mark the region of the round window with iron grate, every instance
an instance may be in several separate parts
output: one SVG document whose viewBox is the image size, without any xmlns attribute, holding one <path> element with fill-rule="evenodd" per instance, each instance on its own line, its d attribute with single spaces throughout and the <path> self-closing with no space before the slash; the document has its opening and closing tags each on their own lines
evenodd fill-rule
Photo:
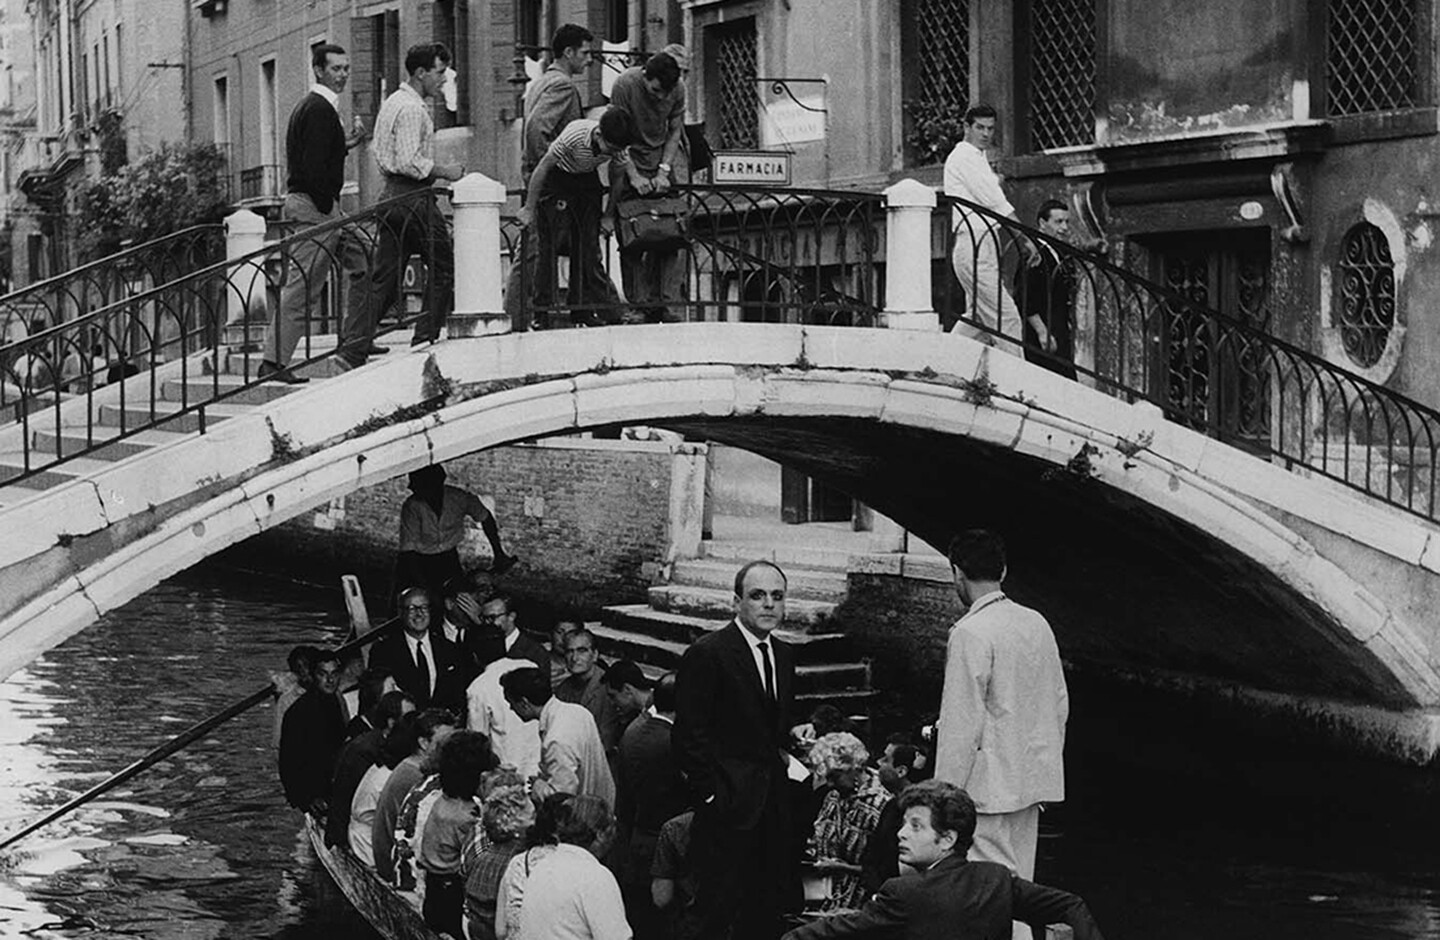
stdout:
<svg viewBox="0 0 1440 940">
<path fill-rule="evenodd" d="M 1380 361 L 1395 323 L 1395 288 L 1394 265 L 1388 241 L 1380 228 L 1368 222 L 1359 222 L 1347 232 L 1342 245 L 1342 256 L 1338 266 L 1339 282 L 1338 324 L 1346 354 L 1360 366 L 1368 368 Z"/>
</svg>

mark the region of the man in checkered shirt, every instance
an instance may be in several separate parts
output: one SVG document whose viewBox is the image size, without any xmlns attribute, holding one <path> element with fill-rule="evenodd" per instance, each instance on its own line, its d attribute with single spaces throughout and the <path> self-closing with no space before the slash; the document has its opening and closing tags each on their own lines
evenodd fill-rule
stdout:
<svg viewBox="0 0 1440 940">
<path fill-rule="evenodd" d="M 428 262 L 427 316 L 415 324 L 412 346 L 438 339 L 453 304 L 453 247 L 445 219 L 432 196 L 407 201 L 388 212 L 382 218 L 372 278 L 370 302 L 363 318 L 342 330 L 340 357 L 349 366 L 363 365 L 380 316 L 398 299 L 404 260 L 419 253 Z M 404 65 L 409 78 L 385 100 L 376 118 L 371 150 L 383 177 L 382 201 L 430 187 L 437 180 L 459 180 L 465 171 L 462 165 L 437 163 L 434 158 L 434 124 L 425 98 L 436 98 L 447 80 L 451 55 L 444 43 L 423 43 L 408 49 Z"/>
<path fill-rule="evenodd" d="M 597 170 L 601 164 L 611 161 L 610 173 L 623 172 L 628 162 L 625 150 L 634 139 L 635 130 L 632 116 L 626 110 L 609 107 L 598 120 L 581 119 L 570 122 L 551 144 L 531 175 L 525 204 L 519 215 L 528 237 L 534 237 L 548 245 L 554 233 L 538 231 L 542 225 L 553 224 L 553 213 L 537 213 L 534 209 L 545 201 L 573 198 L 582 193 L 599 191 L 600 187 Z M 602 264 L 599 241 L 600 217 L 598 212 L 585 214 L 590 223 L 572 233 L 571 254 L 571 284 L 579 287 L 578 296 L 598 305 L 594 310 L 572 312 L 574 322 L 587 325 L 603 320 L 612 324 L 620 320 L 620 299 Z"/>
</svg>

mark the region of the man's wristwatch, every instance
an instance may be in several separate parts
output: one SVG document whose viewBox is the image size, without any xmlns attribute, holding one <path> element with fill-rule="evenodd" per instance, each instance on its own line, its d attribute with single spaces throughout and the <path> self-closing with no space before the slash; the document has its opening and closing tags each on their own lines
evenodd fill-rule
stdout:
<svg viewBox="0 0 1440 940">
<path fill-rule="evenodd" d="M 671 172 L 671 166 L 667 163 L 661 162 L 658 166 L 659 171 L 667 174 Z"/>
</svg>

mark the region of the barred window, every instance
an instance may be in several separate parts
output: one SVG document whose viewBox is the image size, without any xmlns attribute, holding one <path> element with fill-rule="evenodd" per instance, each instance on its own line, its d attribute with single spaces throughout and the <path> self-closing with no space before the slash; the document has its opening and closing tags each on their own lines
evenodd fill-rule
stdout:
<svg viewBox="0 0 1440 940">
<path fill-rule="evenodd" d="M 921 165 L 943 162 L 952 147 L 963 135 L 963 115 L 969 103 L 970 61 L 970 5 L 968 0 L 906 0 L 904 46 L 907 133 L 906 141 L 911 163 Z"/>
<path fill-rule="evenodd" d="M 1030 118 L 1033 148 L 1038 150 L 1091 143 L 1094 138 L 1094 107 L 1096 92 L 1096 0 L 1032 0 L 1030 32 Z"/>
<path fill-rule="evenodd" d="M 749 18 L 707 27 L 707 48 L 713 51 L 718 137 L 720 149 L 757 149 L 760 143 L 758 75 L 758 41 L 755 18 Z"/>
<path fill-rule="evenodd" d="M 1338 319 L 1344 348 L 1352 360 L 1362 367 L 1374 366 L 1380 360 L 1395 322 L 1396 293 L 1393 262 L 1388 241 L 1380 228 L 1368 222 L 1361 222 L 1352 227 L 1346 234 L 1342 244 L 1341 259 L 1338 265 L 1339 283 Z"/>
<path fill-rule="evenodd" d="M 1358 114 L 1409 108 L 1421 104 L 1417 0 L 1328 0 L 1326 72 L 1328 113 L 1333 116 Z"/>
</svg>

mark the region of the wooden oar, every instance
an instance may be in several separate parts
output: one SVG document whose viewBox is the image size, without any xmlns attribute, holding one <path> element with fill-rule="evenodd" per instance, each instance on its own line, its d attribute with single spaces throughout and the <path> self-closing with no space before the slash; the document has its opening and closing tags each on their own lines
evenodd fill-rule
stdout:
<svg viewBox="0 0 1440 940">
<path fill-rule="evenodd" d="M 277 694 L 274 683 L 269 684 L 202 721 L 161 745 L 105 780 L 13 834 L 0 841 L 0 851 L 105 793 L 187 746 L 222 724 Z M 382 637 L 392 625 L 399 623 L 401 618 L 396 617 L 338 647 L 337 652 L 342 654 L 375 641 Z"/>
</svg>

